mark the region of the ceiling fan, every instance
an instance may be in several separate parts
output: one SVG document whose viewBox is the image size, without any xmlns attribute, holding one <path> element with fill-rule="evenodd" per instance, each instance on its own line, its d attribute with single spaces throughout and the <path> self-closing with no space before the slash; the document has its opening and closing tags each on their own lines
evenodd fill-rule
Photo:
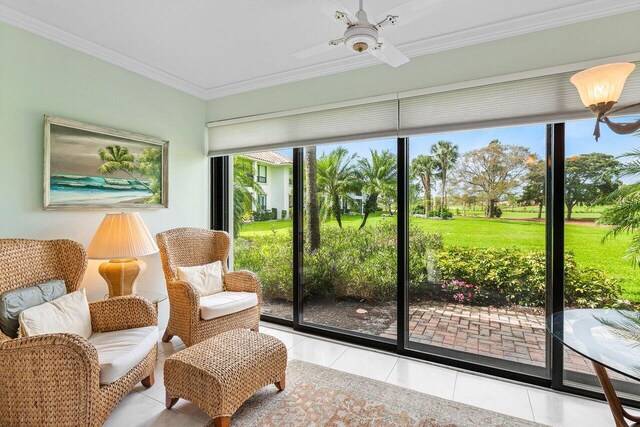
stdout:
<svg viewBox="0 0 640 427">
<path fill-rule="evenodd" d="M 409 0 L 379 15 L 373 23 L 369 21 L 368 15 L 364 9 L 363 0 L 359 0 L 359 9 L 356 14 L 351 13 L 346 7 L 336 0 L 310 0 L 316 5 L 328 16 L 345 24 L 347 28 L 342 37 L 297 52 L 292 55 L 299 59 L 307 58 L 331 49 L 342 44 L 358 53 L 368 53 L 393 67 L 397 67 L 408 62 L 409 58 L 391 43 L 380 36 L 380 29 L 389 26 L 394 26 L 399 22 L 404 24 L 416 20 L 427 12 L 431 11 L 436 4 L 443 3 L 445 0 Z"/>
</svg>

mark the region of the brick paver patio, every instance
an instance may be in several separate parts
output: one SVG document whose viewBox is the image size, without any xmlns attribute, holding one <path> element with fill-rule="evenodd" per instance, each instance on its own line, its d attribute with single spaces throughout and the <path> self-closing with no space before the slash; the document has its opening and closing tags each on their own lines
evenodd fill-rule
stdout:
<svg viewBox="0 0 640 427">
<path fill-rule="evenodd" d="M 409 324 L 410 341 L 508 360 L 536 366 L 545 366 L 545 316 L 528 311 L 513 310 L 501 308 L 467 306 L 463 304 L 431 302 L 411 306 Z M 580 372 L 594 374 L 590 362 L 573 351 L 565 351 L 565 369 Z M 395 322 L 383 335 L 389 338 L 395 338 L 396 334 Z M 622 376 L 612 373 L 612 378 L 622 378 Z"/>
</svg>

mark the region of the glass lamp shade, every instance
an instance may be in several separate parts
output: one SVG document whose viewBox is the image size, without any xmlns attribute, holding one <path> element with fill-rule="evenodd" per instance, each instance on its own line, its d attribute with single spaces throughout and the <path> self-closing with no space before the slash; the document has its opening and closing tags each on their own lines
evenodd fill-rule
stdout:
<svg viewBox="0 0 640 427">
<path fill-rule="evenodd" d="M 570 80 L 576 87 L 578 91 L 582 101 L 586 107 L 602 103 L 617 102 L 621 95 L 625 83 L 628 77 L 634 69 L 635 65 L 631 63 L 613 63 L 587 69 L 572 76 Z"/>
<path fill-rule="evenodd" d="M 133 258 L 152 254 L 158 252 L 158 248 L 155 241 L 138 213 L 119 213 L 115 214 L 107 214 L 101 223 L 88 248 L 87 253 L 89 259 L 116 259 Z"/>
</svg>

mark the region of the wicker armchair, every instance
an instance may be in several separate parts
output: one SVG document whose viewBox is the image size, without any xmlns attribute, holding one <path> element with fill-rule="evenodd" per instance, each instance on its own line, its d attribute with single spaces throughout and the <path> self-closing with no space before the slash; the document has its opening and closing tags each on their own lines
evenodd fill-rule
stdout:
<svg viewBox="0 0 640 427">
<path fill-rule="evenodd" d="M 261 300 L 261 287 L 256 275 L 248 271 L 228 272 L 227 263 L 230 246 L 229 233 L 198 228 L 178 228 L 156 234 L 165 276 L 170 305 L 170 316 L 167 328 L 162 339 L 167 342 L 175 335 L 179 336 L 188 347 L 225 331 L 240 328 L 258 330 Z M 202 319 L 200 315 L 200 296 L 190 283 L 178 280 L 176 268 L 209 264 L 216 261 L 221 261 L 223 269 L 223 277 L 225 289 L 232 292 L 252 292 L 257 294 L 257 306 L 220 317 L 207 320 Z"/>
<path fill-rule="evenodd" d="M 54 334 L 12 339 L 0 332 L 0 425 L 12 426 L 17 425 L 101 426 L 117 404 L 140 381 L 147 387 L 152 386 L 157 354 L 157 346 L 136 366 L 114 383 L 100 385 L 100 368 L 96 348 L 87 340 L 75 334 Z M 53 279 L 64 279 L 68 292 L 79 290 L 87 265 L 86 253 L 80 244 L 69 240 L 42 241 L 17 239 L 0 239 L 0 293 Z M 157 325 L 157 315 L 152 305 L 142 298 L 131 296 L 90 303 L 90 311 L 94 333 Z"/>
</svg>

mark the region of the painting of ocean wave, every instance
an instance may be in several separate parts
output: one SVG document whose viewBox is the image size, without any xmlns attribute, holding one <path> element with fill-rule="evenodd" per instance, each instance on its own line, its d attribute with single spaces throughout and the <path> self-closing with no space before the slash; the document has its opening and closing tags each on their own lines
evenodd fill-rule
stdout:
<svg viewBox="0 0 640 427">
<path fill-rule="evenodd" d="M 168 142 L 156 138 L 87 124 L 64 119 L 45 116 L 45 209 L 65 208 L 154 207 L 167 207 L 167 150 Z"/>
<path fill-rule="evenodd" d="M 141 203 L 153 196 L 153 193 L 147 188 L 132 180 L 117 178 L 108 178 L 93 176 L 63 175 L 52 175 L 50 181 L 50 199 L 52 203 L 61 204 L 92 204 L 97 202 L 113 204 L 124 203 Z M 151 185 L 150 181 L 145 181 L 146 184 Z"/>
</svg>

